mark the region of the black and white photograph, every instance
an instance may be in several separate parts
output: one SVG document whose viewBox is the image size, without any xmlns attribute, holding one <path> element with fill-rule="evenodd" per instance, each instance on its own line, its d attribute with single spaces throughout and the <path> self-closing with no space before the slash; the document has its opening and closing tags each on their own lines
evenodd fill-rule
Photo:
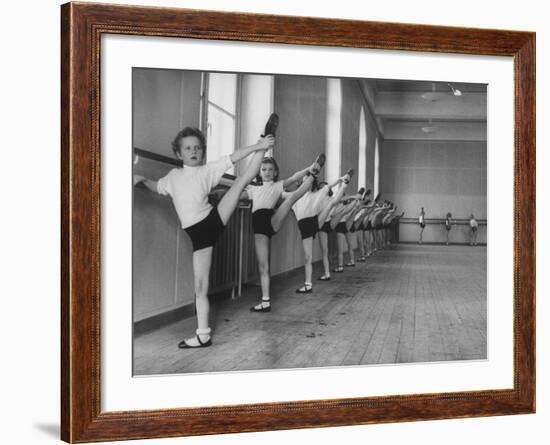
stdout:
<svg viewBox="0 0 550 445">
<path fill-rule="evenodd" d="M 277 74 L 273 75 L 145 68 L 132 69 L 133 165 L 133 375 L 151 375 L 481 360 L 487 359 L 487 85 L 449 81 L 337 78 Z"/>
</svg>

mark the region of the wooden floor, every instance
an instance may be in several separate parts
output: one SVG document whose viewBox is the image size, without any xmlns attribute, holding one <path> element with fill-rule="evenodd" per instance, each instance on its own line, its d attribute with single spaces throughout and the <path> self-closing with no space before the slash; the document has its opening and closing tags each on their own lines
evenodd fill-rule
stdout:
<svg viewBox="0 0 550 445">
<path fill-rule="evenodd" d="M 487 258 L 486 247 L 397 245 L 380 252 L 342 274 L 334 274 L 330 282 L 314 281 L 314 293 L 302 295 L 294 293 L 303 280 L 301 270 L 273 283 L 272 311 L 268 313 L 251 313 L 248 308 L 260 299 L 259 287 L 250 286 L 239 299 L 220 302 L 212 307 L 213 346 L 195 350 L 179 350 L 176 343 L 194 333 L 195 319 L 187 319 L 137 337 L 134 346 L 134 375 L 354 365 L 486 359 L 486 262 Z M 320 276 L 320 268 L 318 264 L 314 268 L 314 277 Z"/>
</svg>

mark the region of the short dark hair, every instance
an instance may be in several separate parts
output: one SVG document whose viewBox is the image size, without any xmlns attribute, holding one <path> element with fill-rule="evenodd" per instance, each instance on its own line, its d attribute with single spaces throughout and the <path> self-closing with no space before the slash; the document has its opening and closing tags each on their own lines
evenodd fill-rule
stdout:
<svg viewBox="0 0 550 445">
<path fill-rule="evenodd" d="M 276 171 L 276 173 L 274 177 L 274 182 L 277 182 L 279 177 L 279 167 L 276 161 L 273 157 L 264 157 L 262 160 L 261 164 L 269 164 L 273 165 L 273 166 Z M 260 173 L 259 172 L 256 178 L 256 182 L 260 185 L 264 184 L 263 183 Z"/>
<path fill-rule="evenodd" d="M 206 140 L 204 135 L 200 129 L 192 127 L 186 127 L 180 131 L 176 136 L 172 143 L 172 149 L 175 155 L 181 154 L 181 149 L 180 145 L 183 138 L 191 136 L 197 137 L 203 150 L 203 157 L 206 150 Z"/>
</svg>

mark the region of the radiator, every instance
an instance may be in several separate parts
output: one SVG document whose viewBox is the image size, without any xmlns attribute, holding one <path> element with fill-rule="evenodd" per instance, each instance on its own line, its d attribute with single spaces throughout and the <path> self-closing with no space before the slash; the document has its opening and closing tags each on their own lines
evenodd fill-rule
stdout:
<svg viewBox="0 0 550 445">
<path fill-rule="evenodd" d="M 241 284 L 255 279 L 256 275 L 256 267 L 251 213 L 249 206 L 243 205 L 236 210 L 230 219 L 223 234 L 214 247 L 210 277 L 210 293 L 213 294 L 232 289 L 232 297 L 241 295 Z"/>
</svg>

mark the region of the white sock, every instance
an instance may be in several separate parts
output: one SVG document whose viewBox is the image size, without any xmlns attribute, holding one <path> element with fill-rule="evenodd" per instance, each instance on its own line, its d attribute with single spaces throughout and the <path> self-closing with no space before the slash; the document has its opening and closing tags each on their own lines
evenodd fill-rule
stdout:
<svg viewBox="0 0 550 445">
<path fill-rule="evenodd" d="M 209 340 L 210 338 L 211 328 L 207 327 L 209 328 L 201 328 L 196 330 L 196 335 L 204 342 Z"/>
</svg>

